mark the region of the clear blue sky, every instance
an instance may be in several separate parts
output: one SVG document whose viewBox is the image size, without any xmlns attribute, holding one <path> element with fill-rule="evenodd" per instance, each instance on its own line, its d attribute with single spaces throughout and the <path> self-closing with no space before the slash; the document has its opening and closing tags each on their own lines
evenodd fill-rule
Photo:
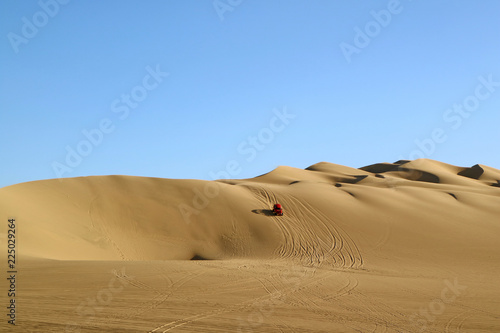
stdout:
<svg viewBox="0 0 500 333">
<path fill-rule="evenodd" d="M 500 169 L 500 19 L 500 2 L 495 0 L 469 1 L 413 1 L 249 0 L 105 1 L 49 0 L 33 1 L 3 0 L 0 4 L 0 83 L 0 187 L 22 182 L 49 178 L 117 174 L 171 178 L 211 179 L 214 173 L 230 170 L 232 178 L 254 177 L 281 165 L 303 168 L 322 160 L 357 167 L 379 162 L 424 157 L 462 166 L 480 163 Z M 290 115 L 284 120 L 276 117 L 285 112 Z"/>
</svg>

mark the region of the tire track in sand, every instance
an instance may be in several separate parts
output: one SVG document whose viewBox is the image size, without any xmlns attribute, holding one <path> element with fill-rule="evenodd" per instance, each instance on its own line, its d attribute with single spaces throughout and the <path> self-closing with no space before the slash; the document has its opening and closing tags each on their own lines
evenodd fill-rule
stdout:
<svg viewBox="0 0 500 333">
<path fill-rule="evenodd" d="M 101 195 L 97 195 L 90 201 L 88 209 L 88 213 L 90 221 L 90 230 L 99 233 L 113 248 L 123 261 L 129 260 L 126 255 L 125 255 L 111 235 L 108 224 L 104 222 L 107 220 L 102 216 L 100 211 L 96 207 L 96 203 L 98 203 L 101 198 Z"/>
<path fill-rule="evenodd" d="M 167 275 L 161 267 L 152 266 L 153 269 L 157 271 L 163 280 L 164 284 L 164 287 L 159 289 L 151 286 L 134 278 L 126 278 L 126 282 L 132 286 L 148 292 L 154 292 L 156 295 L 145 300 L 131 308 L 129 308 L 120 314 L 114 314 L 113 318 L 122 320 L 140 316 L 142 314 L 148 311 L 154 310 L 170 298 L 178 290 L 187 283 L 197 278 L 206 273 L 207 272 L 201 270 L 187 273 L 189 274 L 183 276 L 175 281 Z M 124 277 L 116 276 L 120 279 Z"/>
<path fill-rule="evenodd" d="M 461 330 L 465 321 L 466 320 L 473 315 L 472 310 L 468 310 L 460 313 L 454 316 L 446 323 L 445 330 L 446 333 L 456 332 L 457 333 L 461 332 Z M 462 319 L 456 323 L 455 322 L 460 318 Z"/>
<path fill-rule="evenodd" d="M 296 258 L 311 265 L 320 265 L 326 262 L 336 267 L 351 268 L 360 268 L 364 263 L 359 249 L 351 237 L 332 219 L 310 204 L 291 195 L 282 193 L 278 196 L 271 190 L 261 185 L 245 184 L 244 186 L 264 205 L 270 208 L 277 202 L 282 204 L 286 213 L 282 216 L 270 216 L 283 235 L 283 242 L 276 251 L 276 256 L 284 258 Z"/>
<path fill-rule="evenodd" d="M 153 329 L 147 332 L 150 333 L 160 332 L 164 333 L 168 332 L 182 326 L 191 324 L 204 319 L 214 317 L 219 315 L 224 314 L 235 312 L 241 312 L 246 310 L 257 304 L 265 302 L 277 297 L 281 297 L 283 295 L 281 292 L 274 294 L 267 294 L 263 296 L 252 298 L 252 299 L 235 304 L 222 307 L 218 309 L 206 311 L 202 313 L 190 316 L 176 320 L 160 325 Z"/>
<path fill-rule="evenodd" d="M 207 311 L 195 315 L 189 316 L 160 325 L 147 333 L 166 333 L 182 326 L 189 325 L 201 320 L 224 314 L 236 312 L 244 312 L 252 309 L 256 306 L 261 305 L 276 306 L 277 304 L 284 303 L 281 299 L 288 297 L 293 296 L 297 289 L 307 288 L 321 280 L 324 280 L 336 272 L 329 272 L 323 277 L 315 277 L 312 271 L 310 276 L 305 275 L 305 280 L 295 288 L 289 288 L 294 284 L 294 280 L 289 277 L 280 282 L 276 281 L 281 279 L 275 277 L 275 282 L 270 286 L 262 281 L 260 277 L 253 277 L 262 287 L 266 293 L 265 295 L 256 297 L 234 304 L 223 306 L 217 309 Z M 281 325 L 287 327 L 287 332 L 292 332 L 291 327 L 282 321 Z M 308 271 L 312 268 L 306 268 Z"/>
</svg>

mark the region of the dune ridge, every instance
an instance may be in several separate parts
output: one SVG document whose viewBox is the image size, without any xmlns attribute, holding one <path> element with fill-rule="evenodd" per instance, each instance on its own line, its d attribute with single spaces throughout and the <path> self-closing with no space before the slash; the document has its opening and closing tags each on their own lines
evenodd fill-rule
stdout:
<svg viewBox="0 0 500 333">
<path fill-rule="evenodd" d="M 362 252 L 352 237 L 368 237 L 362 231 L 366 226 L 358 212 L 372 210 L 366 217 L 370 221 L 378 211 L 399 212 L 398 206 L 406 207 L 415 220 L 419 220 L 416 206 L 429 206 L 433 209 L 438 204 L 453 210 L 466 209 L 456 204 L 472 204 L 487 197 L 492 202 L 496 202 L 500 194 L 495 184 L 500 184 L 500 170 L 478 165 L 468 168 L 458 167 L 435 161 L 425 159 L 374 164 L 357 169 L 324 162 L 302 169 L 281 166 L 268 173 L 251 179 L 214 181 L 162 179 L 126 176 L 99 176 L 29 182 L 0 189 L 1 211 L 4 216 L 15 213 L 25 221 L 25 239 L 22 250 L 25 255 L 50 259 L 73 260 L 145 260 L 190 259 L 196 256 L 214 259 L 242 257 L 259 258 L 294 258 L 306 261 L 351 267 L 362 267 Z M 282 217 L 270 216 L 270 207 L 277 202 L 284 204 L 286 214 Z M 498 211 L 494 204 L 478 204 L 490 212 Z M 30 209 L 23 209 L 25 201 L 30 203 Z M 392 199 L 381 203 L 380 196 Z M 412 206 L 406 202 L 411 199 L 416 201 Z M 374 204 L 381 204 L 380 209 L 373 208 Z M 443 211 L 440 215 L 454 215 Z"/>
</svg>

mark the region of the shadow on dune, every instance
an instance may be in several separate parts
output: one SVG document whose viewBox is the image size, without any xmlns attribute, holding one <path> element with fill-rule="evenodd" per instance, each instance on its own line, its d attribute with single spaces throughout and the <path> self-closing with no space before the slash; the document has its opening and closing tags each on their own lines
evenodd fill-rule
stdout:
<svg viewBox="0 0 500 333">
<path fill-rule="evenodd" d="M 359 168 L 361 170 L 366 171 L 377 174 L 386 173 L 384 172 L 398 171 L 403 163 L 399 163 L 395 162 L 397 163 L 379 163 Z"/>
<path fill-rule="evenodd" d="M 365 175 L 358 175 L 356 176 L 351 176 L 354 178 L 345 178 L 338 180 L 342 183 L 355 184 L 359 182 L 369 176 Z"/>
<path fill-rule="evenodd" d="M 428 172 L 419 170 L 408 169 L 400 168 L 400 170 L 404 172 L 407 176 L 406 179 L 411 180 L 426 182 L 433 183 L 440 183 L 440 179 L 438 176 Z"/>
<path fill-rule="evenodd" d="M 484 172 L 484 169 L 482 168 L 477 164 L 469 168 L 466 168 L 458 173 L 458 175 L 466 177 L 473 179 L 479 179 Z"/>
<path fill-rule="evenodd" d="M 274 210 L 268 209 L 255 209 L 251 211 L 255 214 L 258 214 L 268 216 L 273 216 L 275 215 L 273 211 Z"/>
<path fill-rule="evenodd" d="M 210 260 L 208 259 L 203 257 L 197 254 L 193 256 L 190 260 Z"/>
<path fill-rule="evenodd" d="M 437 175 L 421 170 L 414 169 L 403 167 L 401 166 L 409 162 L 404 160 L 393 163 L 381 163 L 375 164 L 360 168 L 360 170 L 367 171 L 375 174 L 376 177 L 381 178 L 385 177 L 381 174 L 388 172 L 393 172 L 399 174 L 403 178 L 408 180 L 425 182 L 436 183 L 440 183 L 440 179 Z M 358 178 L 356 182 L 362 180 L 363 178 L 359 179 L 360 176 L 355 176 Z"/>
</svg>

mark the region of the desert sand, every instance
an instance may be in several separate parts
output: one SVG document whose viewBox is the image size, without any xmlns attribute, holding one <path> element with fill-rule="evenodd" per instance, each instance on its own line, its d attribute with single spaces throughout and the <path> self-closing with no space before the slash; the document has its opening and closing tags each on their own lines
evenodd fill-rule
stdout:
<svg viewBox="0 0 500 333">
<path fill-rule="evenodd" d="M 2 267 L 7 278 L 8 219 L 16 219 L 16 326 L 8 324 L 9 282 L 5 277 L 0 287 L 2 310 L 0 332 L 393 332 L 500 332 L 500 170 L 482 165 L 459 167 L 427 159 L 375 164 L 358 169 L 324 162 L 302 169 L 282 166 L 264 175 L 250 179 L 209 181 L 164 179 L 126 176 L 98 176 L 36 181 L 0 188 L 1 248 L 4 253 Z M 271 210 L 274 203 L 282 203 L 285 216 L 274 216 Z"/>
</svg>

